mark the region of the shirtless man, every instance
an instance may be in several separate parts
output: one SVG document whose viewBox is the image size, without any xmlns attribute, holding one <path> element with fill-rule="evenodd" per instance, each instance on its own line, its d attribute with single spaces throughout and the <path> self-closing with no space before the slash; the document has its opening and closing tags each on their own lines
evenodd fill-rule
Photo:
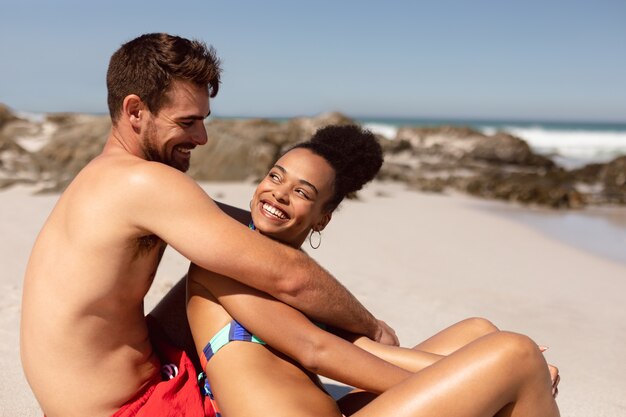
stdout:
<svg viewBox="0 0 626 417">
<path fill-rule="evenodd" d="M 210 114 L 209 99 L 218 93 L 220 66 L 213 50 L 198 42 L 163 34 L 147 34 L 126 43 L 112 56 L 107 76 L 108 101 L 113 127 L 102 153 L 85 167 L 63 193 L 36 240 L 25 275 L 21 327 L 21 356 L 27 380 L 47 417 L 135 415 L 183 415 L 204 415 L 201 409 L 173 409 L 177 394 L 186 400 L 199 394 L 193 374 L 180 383 L 196 390 L 192 393 L 176 387 L 163 397 L 169 402 L 146 409 L 163 384 L 177 385 L 180 374 L 169 381 L 160 381 L 162 360 L 155 352 L 153 329 L 144 316 L 143 299 L 149 289 L 167 243 L 200 267 L 231 277 L 270 294 L 304 312 L 313 319 L 394 344 L 394 332 L 372 316 L 344 287 L 303 253 L 265 238 L 227 216 L 184 171 L 188 169 L 191 149 L 208 142 L 203 120 Z M 184 317 L 178 317 L 180 327 L 187 327 Z M 180 308 L 184 310 L 184 298 L 180 298 Z"/>
</svg>

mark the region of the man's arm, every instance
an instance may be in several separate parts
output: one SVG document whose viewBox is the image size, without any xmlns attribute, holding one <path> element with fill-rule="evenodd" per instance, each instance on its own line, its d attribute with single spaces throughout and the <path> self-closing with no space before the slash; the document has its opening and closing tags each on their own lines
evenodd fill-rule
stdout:
<svg viewBox="0 0 626 417">
<path fill-rule="evenodd" d="M 207 289 L 232 316 L 251 332 L 272 347 L 290 357 L 312 372 L 375 393 L 381 393 L 401 382 L 413 373 L 379 358 L 354 344 L 319 328 L 300 312 L 268 295 L 231 279 L 192 265 L 189 271 L 190 286 L 209 284 Z M 203 323 L 203 317 L 190 317 L 190 322 Z M 402 348 L 387 346 L 391 350 L 399 350 Z M 203 314 L 197 310 L 194 314 Z"/>
<path fill-rule="evenodd" d="M 240 223 L 246 225 L 250 223 L 251 219 L 251 215 L 249 211 L 236 207 L 227 204 L 216 200 L 213 200 L 222 211 L 229 216 Z"/>
<path fill-rule="evenodd" d="M 156 234 L 180 253 L 194 263 L 208 270 L 230 277 L 247 285 L 269 294 L 301 311 L 313 319 L 387 343 L 397 342 L 387 329 L 380 323 L 333 277 L 308 256 L 302 252 L 273 241 L 257 233 L 251 233 L 247 228 L 223 213 L 201 188 L 188 176 L 162 164 L 146 163 L 139 168 L 129 178 L 129 189 L 122 197 L 130 200 L 134 225 L 138 230 Z"/>
</svg>

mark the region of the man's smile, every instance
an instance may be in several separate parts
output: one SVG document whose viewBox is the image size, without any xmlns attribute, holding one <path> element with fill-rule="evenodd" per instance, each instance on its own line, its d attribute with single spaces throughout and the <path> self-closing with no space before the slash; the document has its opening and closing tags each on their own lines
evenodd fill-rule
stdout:
<svg viewBox="0 0 626 417">
<path fill-rule="evenodd" d="M 174 147 L 174 150 L 185 155 L 189 155 L 191 151 L 195 148 L 195 146 L 189 145 L 178 145 Z"/>
</svg>

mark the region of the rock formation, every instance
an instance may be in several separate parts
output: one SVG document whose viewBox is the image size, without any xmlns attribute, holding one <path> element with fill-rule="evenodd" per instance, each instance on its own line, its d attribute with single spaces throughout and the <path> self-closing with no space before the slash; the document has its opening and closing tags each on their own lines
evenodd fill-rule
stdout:
<svg viewBox="0 0 626 417">
<path fill-rule="evenodd" d="M 611 204 L 626 204 L 626 155 L 605 164 L 592 164 L 579 169 L 568 171 L 556 165 L 551 159 L 533 152 L 523 139 L 501 132 L 489 136 L 468 127 L 401 127 L 394 139 L 379 137 L 385 153 L 385 162 L 379 175 L 381 179 L 403 182 L 418 190 L 433 192 L 456 190 L 477 196 L 559 208 L 576 208 L 588 205 Z M 65 113 L 49 114 L 41 120 L 27 120 L 19 118 L 6 106 L 0 105 L 0 188 L 19 183 L 37 183 L 42 191 L 61 191 L 82 168 L 101 151 L 110 130 L 110 117 Z M 308 138 L 319 128 L 331 124 L 347 124 L 355 122 L 340 113 L 327 113 L 311 118 L 296 118 L 281 122 L 265 119 L 217 119 L 206 122 L 208 144 L 194 150 L 189 174 L 200 181 L 255 181 L 262 177 L 280 154 L 291 145 Z"/>
</svg>

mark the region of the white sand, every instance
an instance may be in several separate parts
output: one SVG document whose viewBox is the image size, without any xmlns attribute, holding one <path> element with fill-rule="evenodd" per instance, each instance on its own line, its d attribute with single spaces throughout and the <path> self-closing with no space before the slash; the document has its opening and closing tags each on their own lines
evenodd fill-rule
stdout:
<svg viewBox="0 0 626 417">
<path fill-rule="evenodd" d="M 626 265 L 604 259 L 556 240 L 508 216 L 497 215 L 490 209 L 500 204 L 457 196 L 449 197 L 408 192 L 398 185 L 375 184 L 361 194 L 361 201 L 346 201 L 325 232 L 320 250 L 307 250 L 339 278 L 374 313 L 396 329 L 404 345 L 412 345 L 454 322 L 470 316 L 487 317 L 503 329 L 524 332 L 549 348 L 547 359 L 561 368 L 562 379 L 558 401 L 563 416 L 574 417 L 624 416 L 626 408 L 626 311 L 624 298 L 626 293 Z M 19 358 L 19 317 L 22 279 L 31 246 L 38 231 L 58 196 L 32 196 L 27 188 L 14 188 L 0 193 L 0 251 L 2 270 L 0 281 L 0 365 L 4 372 L 0 384 L 0 416 L 41 416 L 40 412 L 22 373 Z M 145 304 L 147 311 L 187 269 L 186 261 L 169 249 Z M 254 186 L 240 184 L 208 184 L 205 188 L 216 198 L 245 208 Z"/>
</svg>

